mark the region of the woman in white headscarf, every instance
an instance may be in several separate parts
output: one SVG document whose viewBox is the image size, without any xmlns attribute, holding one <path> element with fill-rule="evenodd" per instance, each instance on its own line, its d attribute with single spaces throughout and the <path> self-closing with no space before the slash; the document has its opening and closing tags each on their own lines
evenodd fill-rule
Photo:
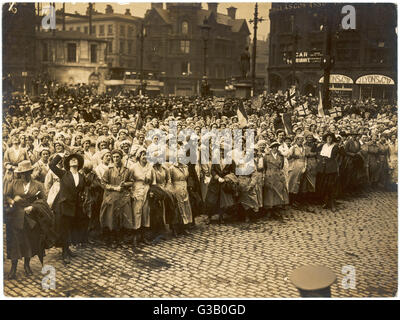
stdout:
<svg viewBox="0 0 400 320">
<path fill-rule="evenodd" d="M 304 173 L 306 169 L 306 162 L 305 149 L 303 145 L 304 137 L 303 135 L 297 135 L 294 140 L 294 144 L 292 146 L 289 151 L 288 158 L 289 162 L 288 179 L 288 187 L 290 202 L 290 204 L 295 204 L 296 200 L 296 196 L 300 190 L 300 183 L 302 179 Z"/>
<path fill-rule="evenodd" d="M 179 221 L 174 221 L 172 225 L 172 229 L 175 236 L 180 232 L 187 235 L 187 228 L 188 224 L 192 223 L 192 212 L 190 204 L 189 195 L 187 185 L 189 174 L 188 167 L 182 161 L 185 156 L 185 153 L 183 149 L 178 149 L 177 161 L 174 165 L 170 167 L 171 191 L 176 198 L 177 202 L 177 206 L 180 214 Z"/>
<path fill-rule="evenodd" d="M 131 175 L 133 178 L 133 184 L 131 192 L 134 227 L 135 232 L 133 245 L 135 250 L 138 240 L 142 240 L 145 244 L 150 244 L 146 237 L 150 227 L 150 210 L 148 202 L 148 191 L 153 180 L 152 169 L 152 165 L 147 160 L 146 153 L 146 149 L 140 146 L 136 153 L 136 161 L 131 168 Z"/>
</svg>

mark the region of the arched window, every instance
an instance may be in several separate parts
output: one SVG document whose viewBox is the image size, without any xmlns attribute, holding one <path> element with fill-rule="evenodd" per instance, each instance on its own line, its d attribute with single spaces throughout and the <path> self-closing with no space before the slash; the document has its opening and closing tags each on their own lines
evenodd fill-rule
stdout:
<svg viewBox="0 0 400 320">
<path fill-rule="evenodd" d="M 184 21 L 185 22 L 182 22 L 181 28 L 182 34 L 188 34 L 189 28 L 188 22 Z"/>
</svg>

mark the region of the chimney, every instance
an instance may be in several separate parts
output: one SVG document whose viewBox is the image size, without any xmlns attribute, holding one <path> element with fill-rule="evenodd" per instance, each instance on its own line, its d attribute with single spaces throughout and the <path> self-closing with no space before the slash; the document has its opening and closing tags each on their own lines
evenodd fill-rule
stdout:
<svg viewBox="0 0 400 320">
<path fill-rule="evenodd" d="M 215 14 L 217 14 L 218 3 L 207 3 L 208 5 L 208 11 L 210 11 L 214 13 Z"/>
<path fill-rule="evenodd" d="M 152 1 L 151 5 L 151 9 L 157 9 L 157 8 L 162 10 L 163 9 L 163 5 L 162 1 L 160 4 L 160 2 L 154 3 Z"/>
<path fill-rule="evenodd" d="M 107 5 L 105 11 L 106 14 L 113 14 L 114 12 L 113 7 L 111 5 Z"/>
<path fill-rule="evenodd" d="M 125 16 L 126 15 L 132 16 L 131 15 L 130 9 L 127 8 L 125 12 Z"/>
<path fill-rule="evenodd" d="M 228 16 L 232 19 L 236 19 L 236 11 L 238 9 L 232 6 L 228 8 L 227 7 L 227 12 Z"/>
</svg>

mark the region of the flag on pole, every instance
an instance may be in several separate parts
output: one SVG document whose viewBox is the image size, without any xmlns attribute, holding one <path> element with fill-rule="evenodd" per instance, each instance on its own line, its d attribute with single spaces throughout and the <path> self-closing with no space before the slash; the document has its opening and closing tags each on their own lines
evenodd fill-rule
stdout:
<svg viewBox="0 0 400 320">
<path fill-rule="evenodd" d="M 283 113 L 281 116 L 282 121 L 283 125 L 286 135 L 291 135 L 293 134 L 292 127 L 291 118 L 291 114 L 289 113 Z"/>
<path fill-rule="evenodd" d="M 307 101 L 302 105 L 300 105 L 294 109 L 299 117 L 305 117 L 311 114 L 311 112 L 308 108 L 308 103 Z"/>
<path fill-rule="evenodd" d="M 248 118 L 242 101 L 240 101 L 240 102 L 237 109 L 237 115 L 240 127 L 242 128 L 247 126 L 248 122 Z"/>
<path fill-rule="evenodd" d="M 287 101 L 292 108 L 295 105 L 296 101 L 295 96 L 296 92 L 296 88 L 297 87 L 293 86 L 287 90 Z"/>
<path fill-rule="evenodd" d="M 141 113 L 139 112 L 137 116 L 137 118 L 135 124 L 135 131 L 137 130 L 141 130 L 143 126 L 143 121 L 141 117 Z"/>
<path fill-rule="evenodd" d="M 323 117 L 325 115 L 324 113 L 322 101 L 321 89 L 319 92 L 319 98 L 318 111 L 318 115 L 319 117 Z"/>
</svg>

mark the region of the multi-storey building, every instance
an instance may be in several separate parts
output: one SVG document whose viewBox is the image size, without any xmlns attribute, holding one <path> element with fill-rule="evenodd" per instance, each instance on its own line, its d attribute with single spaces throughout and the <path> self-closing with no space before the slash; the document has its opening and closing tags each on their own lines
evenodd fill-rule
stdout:
<svg viewBox="0 0 400 320">
<path fill-rule="evenodd" d="M 37 40 L 37 50 L 36 55 L 39 60 L 36 65 L 40 66 L 40 71 L 50 77 L 49 81 L 55 81 L 60 83 L 75 84 L 81 83 L 98 85 L 100 90 L 103 91 L 102 84 L 107 72 L 107 65 L 105 59 L 107 41 L 98 38 L 94 36 L 75 31 L 50 31 L 48 32 L 38 32 L 36 36 Z"/>
<path fill-rule="evenodd" d="M 138 70 L 138 34 L 142 22 L 142 18 L 132 16 L 130 9 L 126 9 L 125 14 L 114 13 L 113 9 L 111 5 L 107 5 L 104 14 L 93 10 L 91 21 L 92 29 L 91 35 L 107 41 L 107 65 L 111 71 L 125 70 Z M 82 33 L 89 34 L 89 21 L 88 16 L 82 17 L 71 17 L 67 16 L 65 20 L 66 31 L 77 31 Z M 61 27 L 58 23 L 58 30 Z"/>
<path fill-rule="evenodd" d="M 330 81 L 330 90 L 335 94 L 345 95 L 354 98 L 372 97 L 379 99 L 388 99 L 395 98 L 396 92 L 395 87 L 397 76 L 397 13 L 395 4 L 381 3 L 351 3 L 354 8 L 355 29 L 343 30 L 342 21 L 346 14 L 341 13 L 342 9 L 347 3 L 336 4 L 314 3 L 273 3 L 269 13 L 271 27 L 270 32 L 269 86 L 271 92 L 287 89 L 294 81 L 301 93 L 316 95 L 323 82 L 323 70 L 320 63 L 321 59 L 327 52 L 328 44 L 332 45 L 330 55 L 334 60 Z M 327 33 L 328 14 L 331 18 L 331 32 Z M 296 58 L 293 65 L 294 53 Z"/>
<path fill-rule="evenodd" d="M 268 78 L 268 66 L 269 50 L 268 39 L 266 40 L 257 40 L 256 55 L 256 70 L 257 88 L 267 88 Z M 253 49 L 253 42 L 251 42 L 250 46 L 249 51 L 252 57 Z"/>
<path fill-rule="evenodd" d="M 228 8 L 227 14 L 218 13 L 218 3 L 208 3 L 208 10 L 203 10 L 200 3 L 183 3 L 167 3 L 164 10 L 163 3 L 152 3 L 151 8 L 145 15 L 144 22 L 146 33 L 144 40 L 143 68 L 161 77 L 165 83 L 164 94 L 187 95 L 199 94 L 201 81 L 204 74 L 204 34 L 201 29 L 206 23 L 210 28 L 207 44 L 206 69 L 206 75 L 213 91 L 224 91 L 226 80 L 240 75 L 240 55 L 248 44 L 249 32 L 246 20 L 236 18 L 236 8 L 232 7 Z"/>
<path fill-rule="evenodd" d="M 35 44 L 35 28 L 36 24 L 35 7 L 35 3 L 18 3 L 14 2 L 4 4 L 2 10 L 2 25 L 3 41 L 2 45 L 3 51 L 3 67 L 2 71 L 3 75 L 3 89 L 4 93 L 18 91 L 24 93 L 33 93 L 32 82 L 36 78 L 37 66 L 35 62 Z"/>
</svg>

